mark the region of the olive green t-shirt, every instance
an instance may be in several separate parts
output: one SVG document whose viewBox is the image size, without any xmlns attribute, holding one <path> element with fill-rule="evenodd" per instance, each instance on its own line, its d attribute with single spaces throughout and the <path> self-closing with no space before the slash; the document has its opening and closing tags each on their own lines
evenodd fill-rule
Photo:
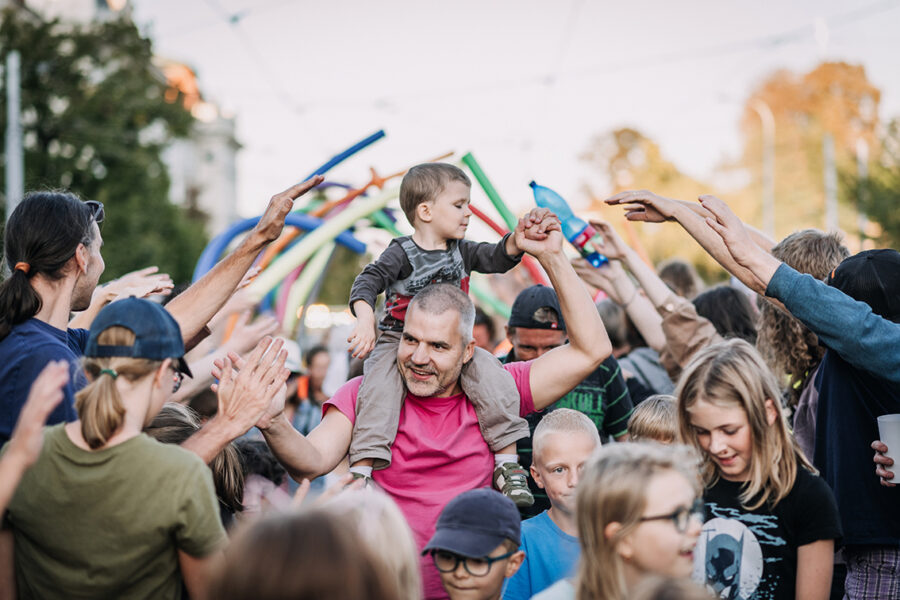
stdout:
<svg viewBox="0 0 900 600">
<path fill-rule="evenodd" d="M 24 476 L 10 504 L 7 519 L 14 532 L 16 581 L 20 598 L 181 598 L 182 586 L 177 550 L 199 558 L 210 554 L 222 546 L 226 536 L 220 521 L 211 473 L 199 457 L 174 445 L 162 444 L 142 434 L 110 448 L 89 452 L 74 445 L 61 424 L 46 428 L 44 446 L 38 461 Z"/>
</svg>

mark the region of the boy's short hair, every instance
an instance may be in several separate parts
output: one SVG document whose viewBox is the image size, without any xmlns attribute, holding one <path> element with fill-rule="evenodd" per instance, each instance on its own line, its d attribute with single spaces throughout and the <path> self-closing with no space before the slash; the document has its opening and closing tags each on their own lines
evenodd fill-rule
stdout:
<svg viewBox="0 0 900 600">
<path fill-rule="evenodd" d="M 424 163 L 413 167 L 404 175 L 400 187 L 399 198 L 400 206 L 410 223 L 413 227 L 417 205 L 433 200 L 443 189 L 445 185 L 451 181 L 458 181 L 471 188 L 471 181 L 464 171 L 454 165 L 446 163 Z"/>
<path fill-rule="evenodd" d="M 539 423 L 534 432 L 532 445 L 533 451 L 533 460 L 537 462 L 542 452 L 542 443 L 545 436 L 551 433 L 583 433 L 594 439 L 598 448 L 602 444 L 596 425 L 584 414 L 576 410 L 565 408 L 558 408 L 548 413 Z"/>
<path fill-rule="evenodd" d="M 631 441 L 644 441 L 651 440 L 664 443 L 674 442 L 677 436 L 677 411 L 676 398 L 670 395 L 658 394 L 649 397 L 636 406 L 628 422 L 627 428 Z"/>
</svg>

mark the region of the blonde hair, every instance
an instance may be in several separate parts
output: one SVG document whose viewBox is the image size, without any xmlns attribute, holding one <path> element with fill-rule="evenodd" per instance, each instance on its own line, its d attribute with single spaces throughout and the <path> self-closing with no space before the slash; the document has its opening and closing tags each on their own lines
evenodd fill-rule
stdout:
<svg viewBox="0 0 900 600">
<path fill-rule="evenodd" d="M 789 378 L 789 401 L 791 405 L 796 405 L 809 377 L 824 356 L 825 348 L 819 345 L 817 336 L 807 328 L 795 317 L 760 298 L 758 303 L 759 308 L 757 348 L 776 376 Z M 822 281 L 849 255 L 849 251 L 844 247 L 839 233 L 826 233 L 812 228 L 792 233 L 772 248 L 772 254 L 799 272 L 809 274 Z"/>
<path fill-rule="evenodd" d="M 727 408 L 740 407 L 746 413 L 751 433 L 750 474 L 739 497 L 741 503 L 747 510 L 753 510 L 768 502 L 773 507 L 788 494 L 796 480 L 798 464 L 816 474 L 816 471 L 803 455 L 789 431 L 779 400 L 781 392 L 776 379 L 754 347 L 742 339 L 731 339 L 710 346 L 698 352 L 684 370 L 676 390 L 680 439 L 701 451 L 697 435 L 690 421 L 690 409 L 700 401 Z M 719 476 L 718 469 L 707 453 L 703 452 L 701 472 L 705 486 L 709 487 L 715 484 Z M 766 400 L 770 400 L 778 416 L 771 426 L 767 421 Z"/>
<path fill-rule="evenodd" d="M 566 408 L 558 408 L 546 414 L 538 424 L 534 431 L 532 444 L 534 461 L 537 461 L 542 453 L 543 445 L 543 439 L 546 435 L 559 432 L 566 433 L 582 433 L 592 438 L 595 442 L 596 447 L 601 447 L 601 442 L 597 428 L 588 416 L 578 411 Z"/>
<path fill-rule="evenodd" d="M 642 441 L 649 440 L 664 443 L 672 443 L 678 436 L 678 426 L 676 404 L 676 399 L 673 395 L 657 394 L 647 398 L 635 407 L 627 425 L 627 428 L 631 441 Z"/>
<path fill-rule="evenodd" d="M 415 226 L 415 216 L 418 205 L 435 199 L 449 182 L 458 181 L 471 188 L 471 182 L 467 175 L 459 168 L 449 163 L 424 163 L 413 167 L 405 174 L 402 180 L 399 193 L 400 206 L 411 225 Z"/>
<path fill-rule="evenodd" d="M 117 378 L 121 377 L 130 382 L 137 381 L 157 370 L 163 362 L 148 359 L 121 357 L 109 357 L 105 358 L 85 357 L 83 361 L 83 368 L 91 379 L 90 383 L 76 394 L 75 406 L 78 413 L 83 437 L 91 449 L 96 449 L 105 445 L 109 439 L 123 424 L 126 411 L 116 384 Z M 98 337 L 100 345 L 130 346 L 134 344 L 135 336 L 133 332 L 123 327 L 115 326 L 103 331 Z M 115 372 L 115 376 L 102 372 L 107 370 Z"/>
<path fill-rule="evenodd" d="M 692 449 L 682 445 L 666 446 L 654 443 L 643 442 L 605 445 L 585 467 L 576 492 L 576 519 L 582 553 L 578 566 L 575 584 L 577 600 L 623 600 L 626 592 L 624 562 L 617 550 L 618 543 L 638 526 L 647 502 L 646 490 L 653 477 L 668 471 L 673 471 L 684 475 L 697 494 L 701 493 L 696 467 L 698 458 Z M 615 522 L 622 526 L 608 539 L 605 532 L 608 525 Z"/>
<path fill-rule="evenodd" d="M 410 600 L 420 600 L 422 588 L 417 546 L 411 530 L 399 508 L 385 493 L 367 488 L 361 490 L 342 493 L 324 505 L 323 510 L 349 523 L 359 539 L 370 552 L 384 575 L 394 580 L 397 588 Z"/>
</svg>

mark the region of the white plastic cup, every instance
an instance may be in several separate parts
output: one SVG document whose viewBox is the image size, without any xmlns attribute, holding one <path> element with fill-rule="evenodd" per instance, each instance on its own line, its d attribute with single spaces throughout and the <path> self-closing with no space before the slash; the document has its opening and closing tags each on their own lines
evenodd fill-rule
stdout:
<svg viewBox="0 0 900 600">
<path fill-rule="evenodd" d="M 897 481 L 897 476 L 900 471 L 900 414 L 890 414 L 877 417 L 880 440 L 888 447 L 888 451 L 885 455 L 894 460 L 894 465 L 887 469 L 894 473 L 894 477 L 885 481 Z"/>
</svg>

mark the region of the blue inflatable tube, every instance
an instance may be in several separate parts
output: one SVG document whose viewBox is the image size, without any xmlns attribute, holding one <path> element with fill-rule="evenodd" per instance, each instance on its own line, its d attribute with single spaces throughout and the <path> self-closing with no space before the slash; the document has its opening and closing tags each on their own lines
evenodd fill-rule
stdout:
<svg viewBox="0 0 900 600">
<path fill-rule="evenodd" d="M 204 250 L 198 260 L 193 276 L 193 281 L 196 281 L 213 268 L 231 241 L 238 235 L 250 229 L 256 225 L 261 217 L 252 217 L 234 224 L 213 239 Z M 285 224 L 307 231 L 311 231 L 322 224 L 323 220 L 302 214 L 290 213 L 285 220 Z M 345 230 L 335 238 L 336 242 L 359 254 L 365 251 L 366 245 Z"/>
</svg>

